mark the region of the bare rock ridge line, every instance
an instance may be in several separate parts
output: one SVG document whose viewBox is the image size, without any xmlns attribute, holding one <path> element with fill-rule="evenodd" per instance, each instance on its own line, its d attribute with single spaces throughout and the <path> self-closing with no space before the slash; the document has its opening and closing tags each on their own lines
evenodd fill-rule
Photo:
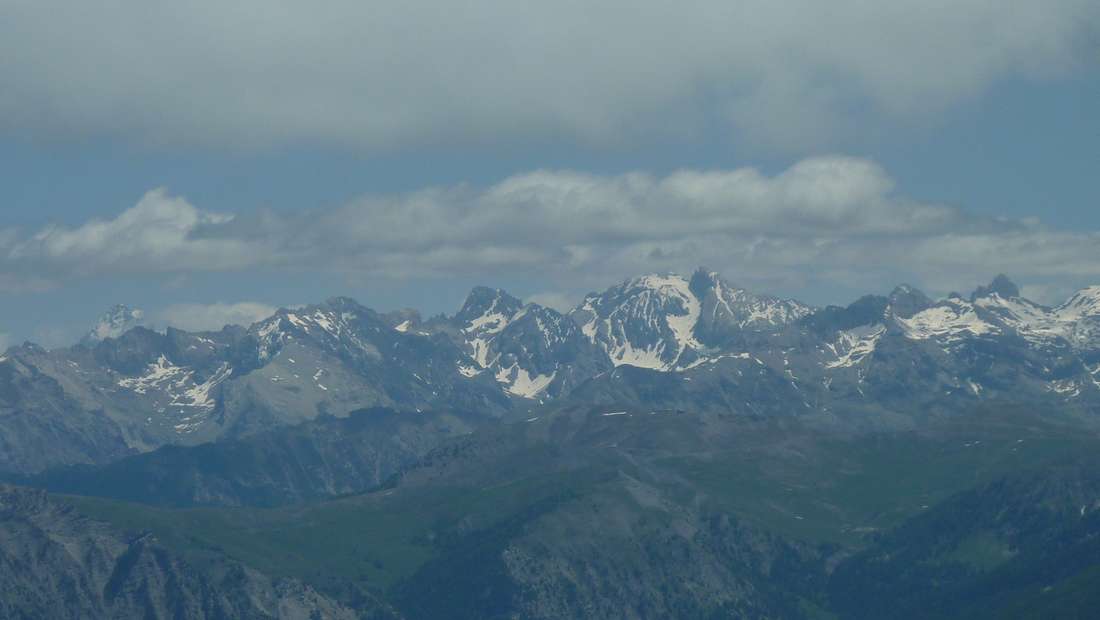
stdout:
<svg viewBox="0 0 1100 620">
<path fill-rule="evenodd" d="M 981 400 L 1008 398 L 1025 402 L 1049 402 L 1091 412 L 1100 407 L 1100 286 L 1083 289 L 1055 308 L 1028 301 L 1004 275 L 969 295 L 933 300 L 911 286 L 899 286 L 887 296 L 868 295 L 845 307 L 816 308 L 797 301 L 752 293 L 703 268 L 688 278 L 672 274 L 640 276 L 587 296 L 568 313 L 521 301 L 498 288 L 475 287 L 455 315 L 423 319 L 414 310 L 381 314 L 345 297 L 302 308 L 283 309 L 254 325 L 198 334 L 171 328 L 159 333 L 141 325 L 142 313 L 124 306 L 114 307 L 79 345 L 49 351 L 31 344 L 11 348 L 0 357 L 0 471 L 31 473 L 61 465 L 104 462 L 170 445 L 196 445 L 375 407 L 416 413 L 452 411 L 492 420 L 532 418 L 538 408 L 582 402 L 623 407 L 635 404 L 743 415 L 873 415 L 881 409 L 911 417 Z"/>
</svg>

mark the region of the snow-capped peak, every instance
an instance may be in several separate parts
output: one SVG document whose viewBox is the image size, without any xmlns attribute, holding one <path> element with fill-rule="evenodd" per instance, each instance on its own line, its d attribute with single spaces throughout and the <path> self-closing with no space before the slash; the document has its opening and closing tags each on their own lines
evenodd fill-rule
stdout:
<svg viewBox="0 0 1100 620">
<path fill-rule="evenodd" d="M 944 338 L 949 341 L 967 337 L 1014 332 L 1033 344 L 1045 346 L 1062 339 L 1077 347 L 1091 348 L 1095 342 L 1097 331 L 1088 319 L 1091 315 L 1100 317 L 1100 287 L 1091 287 L 1080 291 L 1059 307 L 1052 309 L 1023 298 L 1015 284 L 1003 275 L 997 277 L 990 285 L 979 287 L 971 296 L 969 301 L 953 296 L 909 317 L 895 317 L 906 335 L 913 339 Z"/>
<path fill-rule="evenodd" d="M 682 355 L 684 350 L 688 348 L 698 348 L 702 346 L 694 336 L 694 331 L 701 314 L 701 305 L 700 301 L 691 290 L 689 282 L 682 277 L 674 275 L 666 276 L 656 276 L 652 275 L 643 277 L 642 285 L 659 294 L 672 298 L 678 298 L 682 304 L 682 313 L 670 313 L 665 316 L 665 320 L 668 326 L 672 331 L 677 347 L 677 360 Z"/>
<path fill-rule="evenodd" d="M 287 342 L 294 339 L 307 339 L 317 343 L 331 351 L 343 351 L 355 355 L 364 354 L 377 359 L 379 351 L 363 337 L 368 326 L 376 330 L 383 324 L 374 313 L 348 298 L 333 298 L 319 305 L 293 309 L 280 309 L 275 315 L 252 326 L 250 331 L 258 341 L 257 359 L 262 364 L 275 357 Z"/>
<path fill-rule="evenodd" d="M 786 326 L 812 313 L 814 309 L 797 301 L 756 294 L 730 284 L 717 273 L 700 269 L 692 276 L 691 289 L 703 305 L 703 320 L 710 331 L 753 330 L 772 330 Z"/>
<path fill-rule="evenodd" d="M 570 315 L 581 327 L 583 333 L 590 341 L 602 347 L 615 365 L 630 365 L 662 370 L 672 369 L 687 351 L 702 347 L 695 335 L 695 329 L 702 312 L 702 305 L 687 279 L 675 274 L 652 274 L 629 280 L 600 294 L 590 294 Z"/>
<path fill-rule="evenodd" d="M 953 342 L 966 338 L 1001 332 L 996 326 L 982 319 L 975 310 L 975 305 L 957 297 L 951 297 L 908 318 L 898 316 L 894 319 L 909 339 L 920 340 L 935 338 Z"/>
<path fill-rule="evenodd" d="M 531 399 L 557 395 L 596 373 L 610 366 L 600 349 L 592 345 L 581 332 L 575 322 L 555 310 L 533 303 L 527 304 L 501 290 L 478 287 L 471 292 L 461 310 L 452 321 L 473 364 L 459 363 L 458 371 L 469 378 L 486 372 L 500 383 L 505 391 L 513 395 Z"/>
<path fill-rule="evenodd" d="M 1100 317 L 1100 285 L 1083 288 L 1077 292 L 1061 305 L 1054 309 L 1054 313 L 1064 320 L 1071 320 L 1089 317 Z"/>
<path fill-rule="evenodd" d="M 144 324 L 145 315 L 142 310 L 120 304 L 115 306 L 103 314 L 93 328 L 87 333 L 82 342 L 86 344 L 94 344 L 109 338 L 117 338 L 129 330 Z"/>
<path fill-rule="evenodd" d="M 1061 326 L 1060 333 L 1065 338 L 1076 348 L 1084 350 L 1100 350 L 1100 286 L 1091 286 L 1077 292 L 1064 303 L 1050 312 Z"/>
<path fill-rule="evenodd" d="M 714 272 L 699 268 L 690 279 L 674 274 L 653 274 L 632 279 L 598 294 L 590 294 L 570 315 L 580 326 L 590 341 L 602 347 L 615 365 L 630 365 L 666 371 L 692 364 L 708 350 L 724 345 L 741 332 L 777 332 L 813 312 L 813 308 L 795 301 L 757 295 L 731 285 Z"/>
<path fill-rule="evenodd" d="M 461 309 L 454 318 L 468 331 L 477 331 L 491 324 L 510 319 L 518 313 L 524 306 L 523 302 L 500 289 L 493 289 L 485 287 L 475 287 L 467 297 Z M 503 323 L 498 326 L 498 331 L 504 327 Z"/>
<path fill-rule="evenodd" d="M 490 359 L 491 349 L 490 345 L 496 335 L 500 333 L 514 320 L 522 316 L 525 311 L 523 304 L 520 300 L 499 289 L 492 289 L 485 287 L 476 287 L 469 294 L 462 308 L 454 318 L 465 338 L 469 354 L 480 368 L 487 368 L 494 363 L 495 359 Z"/>
</svg>

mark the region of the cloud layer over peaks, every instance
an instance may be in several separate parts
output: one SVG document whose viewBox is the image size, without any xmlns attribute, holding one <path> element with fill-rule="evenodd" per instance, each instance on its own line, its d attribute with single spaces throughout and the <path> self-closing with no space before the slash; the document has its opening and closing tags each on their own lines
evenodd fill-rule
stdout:
<svg viewBox="0 0 1100 620">
<path fill-rule="evenodd" d="M 186 304 L 171 305 L 156 313 L 153 320 L 158 326 L 162 325 L 195 332 L 219 330 L 228 325 L 249 326 L 275 314 L 276 308 L 261 303 L 251 302 L 240 302 L 238 303 Z"/>
<path fill-rule="evenodd" d="M 1043 280 L 1047 286 L 1100 280 L 1099 234 L 1094 231 L 1057 231 L 1034 220 L 1010 220 L 977 216 L 956 208 L 925 203 L 897 194 L 891 176 L 873 161 L 832 155 L 804 160 L 771 177 L 751 168 L 706 171 L 686 170 L 662 176 L 639 173 L 603 176 L 566 171 L 537 171 L 508 178 L 483 189 L 466 185 L 432 188 L 398 195 L 367 195 L 338 208 L 287 213 L 262 211 L 210 213 L 165 190 L 154 190 L 113 219 L 92 221 L 70 228 L 54 226 L 32 233 L 0 231 L 0 281 L 7 290 L 59 285 L 76 278 L 154 275 L 158 277 L 274 268 L 344 274 L 350 278 L 510 277 L 533 278 L 555 288 L 603 285 L 622 276 L 654 271 L 688 271 L 701 263 L 734 275 L 746 286 L 790 288 L 811 280 L 832 281 L 860 287 L 907 278 L 936 290 L 966 288 L 1000 271 Z"/>
<path fill-rule="evenodd" d="M 153 144 L 199 144 L 220 147 L 316 144 L 375 151 L 443 144 L 525 143 L 559 139 L 585 145 L 699 137 L 718 131 L 776 147 L 803 150 L 829 145 L 832 137 L 876 124 L 923 119 L 984 92 L 1000 80 L 1058 77 L 1094 60 L 1100 7 L 1094 0 L 1055 0 L 997 3 L 984 0 L 868 2 L 864 0 L 716 1 L 673 3 L 644 0 L 525 2 L 486 0 L 459 4 L 421 1 L 296 3 L 129 0 L 107 3 L 63 3 L 52 0 L 14 0 L 0 8 L 0 132 L 52 136 L 111 135 Z"/>
</svg>

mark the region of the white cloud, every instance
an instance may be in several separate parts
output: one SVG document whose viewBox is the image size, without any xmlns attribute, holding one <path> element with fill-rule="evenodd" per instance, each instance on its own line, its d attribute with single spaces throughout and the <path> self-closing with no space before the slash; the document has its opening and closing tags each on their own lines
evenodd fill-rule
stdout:
<svg viewBox="0 0 1100 620">
<path fill-rule="evenodd" d="M 25 239 L 7 238 L 7 246 L 0 245 L 6 252 L 6 262 L 14 266 L 26 262 L 47 268 L 45 272 L 38 275 L 48 278 L 54 268 L 67 275 L 92 275 L 105 271 L 116 273 L 168 272 L 181 265 L 190 270 L 219 270 L 243 267 L 249 264 L 248 243 L 235 240 L 207 240 L 197 237 L 208 227 L 227 224 L 232 220 L 231 216 L 200 211 L 181 198 L 169 196 L 162 188 L 147 193 L 136 205 L 111 220 L 94 220 L 73 229 L 52 225 Z"/>
<path fill-rule="evenodd" d="M 0 331 L 0 355 L 10 347 L 10 338 L 9 334 Z"/>
<path fill-rule="evenodd" d="M 617 278 L 648 271 L 688 271 L 701 263 L 729 274 L 741 284 L 763 290 L 796 289 L 808 282 L 839 282 L 864 287 L 905 279 L 939 291 L 970 287 L 999 271 L 1054 287 L 1100 279 L 1100 231 L 1053 231 L 1032 218 L 1016 220 L 975 216 L 957 208 L 921 202 L 898 194 L 889 173 L 871 161 L 832 155 L 804 160 L 771 177 L 753 169 L 680 171 L 662 177 L 639 173 L 603 176 L 564 171 L 537 171 L 511 177 L 484 189 L 461 185 L 386 196 L 366 196 L 335 209 L 286 213 L 210 214 L 160 190 L 147 194 L 138 205 L 115 218 L 71 228 L 53 227 L 29 236 L 9 235 L 0 249 L 0 283 L 53 281 L 56 285 L 80 277 L 154 274 L 163 279 L 190 273 L 273 268 L 342 273 L 356 279 L 485 276 L 527 278 L 558 290 L 603 286 Z"/>
<path fill-rule="evenodd" d="M 189 331 L 217 331 L 228 325 L 249 326 L 276 313 L 276 308 L 264 304 L 252 302 L 203 304 L 181 304 L 170 306 L 158 312 L 155 317 L 155 323 Z"/>
<path fill-rule="evenodd" d="M 802 149 L 827 143 L 835 133 L 866 128 L 873 123 L 923 119 L 984 92 L 1001 79 L 1058 77 L 1094 60 L 1100 7 L 1094 0 L 1031 0 L 1008 4 L 976 0 L 819 1 L 815 0 L 668 3 L 653 0 L 525 2 L 486 0 L 458 5 L 436 1 L 291 3 L 134 0 L 76 5 L 55 0 L 16 0 L 0 6 L 0 130 L 18 133 L 120 135 L 151 143 L 202 143 L 220 147 L 295 143 L 322 144 L 377 150 L 443 144 L 561 139 L 588 144 L 618 144 L 662 138 L 688 139 L 724 130 L 774 146 Z"/>
<path fill-rule="evenodd" d="M 528 296 L 524 301 L 528 303 L 533 303 L 559 311 L 564 313 L 575 307 L 579 299 L 574 296 L 559 292 L 543 292 L 534 294 Z"/>
</svg>

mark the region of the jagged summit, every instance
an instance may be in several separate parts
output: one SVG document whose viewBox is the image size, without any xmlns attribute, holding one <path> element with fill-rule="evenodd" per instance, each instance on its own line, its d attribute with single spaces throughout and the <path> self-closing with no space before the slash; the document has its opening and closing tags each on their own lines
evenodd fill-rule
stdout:
<svg viewBox="0 0 1100 620">
<path fill-rule="evenodd" d="M 508 394 L 528 399 L 541 399 L 562 395 L 580 383 L 610 366 L 601 350 L 585 338 L 580 329 L 571 319 L 553 309 L 533 303 L 526 304 L 502 290 L 477 286 L 471 291 L 461 309 L 450 321 L 450 325 L 462 340 L 462 345 L 470 362 L 459 366 L 459 372 L 468 377 L 488 374 Z"/>
<path fill-rule="evenodd" d="M 117 338 L 132 328 L 144 325 L 145 315 L 144 311 L 121 304 L 114 306 L 100 317 L 98 321 L 84 337 L 81 342 L 86 345 L 95 344 L 109 338 Z"/>
<path fill-rule="evenodd" d="M 455 317 L 459 322 L 468 323 L 476 320 L 480 317 L 486 317 L 499 315 L 510 318 L 525 305 L 522 301 L 501 289 L 479 286 L 472 289 L 464 302 L 462 307 Z"/>
<path fill-rule="evenodd" d="M 323 413 L 338 416 L 377 404 L 412 411 L 453 405 L 501 416 L 582 392 L 610 404 L 636 393 L 663 398 L 666 404 L 739 411 L 765 397 L 788 411 L 919 402 L 1023 394 L 1038 401 L 1100 407 L 1100 286 L 1083 289 L 1054 309 L 1019 298 L 1017 287 L 1002 276 L 975 292 L 974 301 L 958 296 L 934 301 L 912 286 L 900 285 L 887 295 L 866 295 L 849 305 L 820 308 L 739 288 L 716 272 L 701 267 L 690 275 L 652 274 L 631 278 L 588 296 L 566 315 L 487 286 L 472 289 L 458 313 L 422 320 L 414 310 L 381 314 L 343 296 L 313 305 L 283 309 L 245 329 L 197 333 L 142 329 L 143 313 L 122 305 L 111 310 L 87 339 L 95 345 L 59 349 L 13 348 L 0 368 L 0 395 L 12 402 L 43 402 L 41 437 L 50 437 L 75 418 L 57 413 L 73 410 L 104 413 L 104 437 L 93 455 L 83 457 L 85 428 L 73 430 L 73 453 L 58 462 L 79 462 L 131 448 L 204 441 L 307 420 Z M 38 457 L 30 446 L 6 458 L 13 469 L 34 467 Z M 98 413 L 85 420 L 98 425 Z"/>
<path fill-rule="evenodd" d="M 716 272 L 700 267 L 689 279 L 676 274 L 652 274 L 630 279 L 601 293 L 590 293 L 570 314 L 590 340 L 603 348 L 615 365 L 631 365 L 660 370 L 685 368 L 700 362 L 703 351 L 726 344 L 746 333 L 770 333 L 779 331 L 811 313 L 813 308 L 796 301 L 755 294 L 730 284 Z"/>
<path fill-rule="evenodd" d="M 894 289 L 888 297 L 888 308 L 892 315 L 902 318 L 908 318 L 932 306 L 934 302 L 921 291 L 907 284 L 901 284 Z"/>
<path fill-rule="evenodd" d="M 1004 274 L 998 274 L 988 286 L 979 286 L 970 296 L 971 303 L 978 299 L 988 297 L 995 294 L 1005 299 L 1020 298 L 1020 291 L 1017 285 Z"/>
</svg>

